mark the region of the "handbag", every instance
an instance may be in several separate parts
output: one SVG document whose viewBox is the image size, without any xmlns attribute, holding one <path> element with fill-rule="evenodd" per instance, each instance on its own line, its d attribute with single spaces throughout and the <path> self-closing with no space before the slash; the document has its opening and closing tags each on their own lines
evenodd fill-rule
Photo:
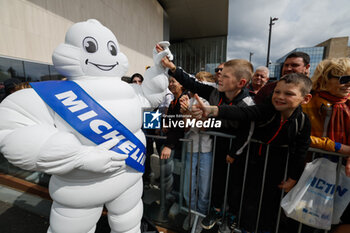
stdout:
<svg viewBox="0 0 350 233">
<path fill-rule="evenodd" d="M 320 229 L 330 230 L 332 224 L 339 223 L 339 219 L 345 208 L 349 204 L 350 198 L 349 190 L 350 186 L 349 178 L 345 176 L 344 168 L 342 166 L 337 188 L 337 192 L 335 192 L 335 188 L 337 168 L 337 164 L 325 158 L 319 158 L 309 163 L 307 163 L 303 173 L 297 184 L 281 201 L 281 206 L 287 216 L 304 224 Z"/>
</svg>

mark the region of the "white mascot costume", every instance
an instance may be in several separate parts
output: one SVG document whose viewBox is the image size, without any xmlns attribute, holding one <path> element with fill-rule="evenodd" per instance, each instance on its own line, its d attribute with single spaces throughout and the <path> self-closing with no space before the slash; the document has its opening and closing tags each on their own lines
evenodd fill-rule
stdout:
<svg viewBox="0 0 350 233">
<path fill-rule="evenodd" d="M 53 62 L 56 69 L 70 81 L 49 81 L 40 83 L 54 83 L 53 87 L 46 87 L 36 90 L 35 86 L 14 93 L 6 98 L 0 105 L 0 149 L 9 162 L 23 169 L 44 172 L 52 175 L 49 186 L 49 191 L 53 201 L 48 232 L 57 233 L 79 233 L 94 232 L 104 206 L 108 209 L 108 219 L 112 232 L 140 232 L 140 221 L 144 212 L 141 198 L 143 190 L 142 179 L 142 166 L 145 160 L 144 146 L 145 137 L 141 129 L 142 123 L 142 109 L 158 106 L 164 96 L 168 83 L 166 72 L 160 63 L 163 56 L 172 57 L 167 42 L 160 43 L 164 50 L 160 54 L 153 50 L 155 66 L 145 71 L 143 85 L 131 85 L 121 80 L 128 67 L 127 58 L 120 50 L 117 40 L 113 33 L 96 20 L 90 20 L 74 24 L 67 32 L 64 44 L 59 45 L 53 53 Z M 62 83 L 70 83 L 81 91 L 73 89 L 58 90 Z M 46 95 L 54 98 L 54 104 L 44 101 Z M 57 105 L 62 110 L 54 110 Z M 97 106 L 97 110 L 90 106 L 93 105 Z M 137 165 L 132 169 L 132 163 Z M 60 111 L 66 111 L 63 115 Z M 88 133 L 84 134 L 85 129 Z"/>
</svg>

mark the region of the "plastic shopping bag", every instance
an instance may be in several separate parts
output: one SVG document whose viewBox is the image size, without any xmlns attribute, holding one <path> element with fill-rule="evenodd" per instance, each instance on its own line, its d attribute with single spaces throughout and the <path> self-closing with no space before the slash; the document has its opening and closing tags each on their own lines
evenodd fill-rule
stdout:
<svg viewBox="0 0 350 233">
<path fill-rule="evenodd" d="M 301 177 L 297 184 L 282 200 L 281 205 L 287 216 L 302 223 L 316 228 L 328 230 L 331 228 L 332 221 L 333 207 L 334 202 L 333 197 L 335 187 L 336 175 L 336 170 L 337 164 L 332 162 L 325 158 L 319 158 L 307 164 Z"/>
<path fill-rule="evenodd" d="M 338 185 L 337 189 L 337 193 L 334 198 L 334 202 L 333 219 L 332 224 L 337 224 L 340 222 L 340 218 L 343 213 L 345 209 L 349 204 L 350 200 L 350 177 L 345 176 L 345 166 L 342 166 L 340 170 Z"/>
</svg>

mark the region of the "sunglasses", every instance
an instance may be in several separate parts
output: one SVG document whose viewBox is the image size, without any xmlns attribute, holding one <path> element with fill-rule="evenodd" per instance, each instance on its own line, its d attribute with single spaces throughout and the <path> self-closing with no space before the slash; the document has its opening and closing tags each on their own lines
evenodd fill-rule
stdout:
<svg viewBox="0 0 350 233">
<path fill-rule="evenodd" d="M 347 76 L 342 76 L 338 77 L 339 79 L 340 84 L 345 84 L 350 82 L 350 76 L 349 75 Z"/>
<path fill-rule="evenodd" d="M 223 68 L 215 68 L 215 73 L 216 73 L 223 70 Z"/>
</svg>

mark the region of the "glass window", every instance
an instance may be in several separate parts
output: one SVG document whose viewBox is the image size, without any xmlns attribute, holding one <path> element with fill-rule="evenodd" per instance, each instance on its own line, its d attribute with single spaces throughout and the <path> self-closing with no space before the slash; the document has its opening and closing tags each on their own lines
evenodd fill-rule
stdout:
<svg viewBox="0 0 350 233">
<path fill-rule="evenodd" d="M 281 67 L 284 61 L 289 54 L 296 51 L 299 51 L 307 53 L 310 57 L 310 77 L 312 76 L 315 70 L 318 63 L 322 61 L 324 56 L 324 47 L 310 47 L 306 48 L 298 48 L 293 50 L 277 60 L 276 62 L 276 67 L 278 66 L 277 64 L 281 64 L 279 66 Z M 281 72 L 275 69 L 275 76 L 279 78 Z"/>
<path fill-rule="evenodd" d="M 217 37 L 213 38 L 195 39 L 189 40 L 185 40 L 181 42 L 177 43 L 172 43 L 172 51 L 174 55 L 174 63 L 182 67 L 189 73 L 196 73 L 203 70 L 213 73 L 216 65 L 226 61 L 226 37 Z"/>
<path fill-rule="evenodd" d="M 25 77 L 23 67 L 23 63 L 22 61 L 9 58 L 0 57 L 0 82 L 2 82 L 7 79 L 12 78 L 17 78 L 22 81 L 25 81 Z"/>
<path fill-rule="evenodd" d="M 49 67 L 50 75 L 50 79 L 53 80 L 61 80 L 66 78 L 58 72 L 54 67 L 55 66 L 51 65 Z"/>
<path fill-rule="evenodd" d="M 44 64 L 41 64 L 25 61 L 24 60 L 24 64 L 26 81 L 32 82 L 33 81 L 38 81 L 49 80 L 50 78 L 49 68 L 48 65 Z"/>
</svg>

